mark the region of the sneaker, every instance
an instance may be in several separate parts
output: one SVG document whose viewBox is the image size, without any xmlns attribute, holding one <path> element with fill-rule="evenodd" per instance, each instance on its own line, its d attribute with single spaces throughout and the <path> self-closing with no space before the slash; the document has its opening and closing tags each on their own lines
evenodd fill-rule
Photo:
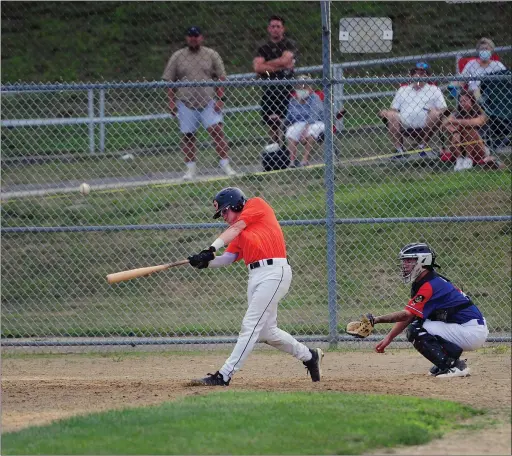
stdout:
<svg viewBox="0 0 512 456">
<path fill-rule="evenodd" d="M 301 162 L 297 159 L 293 160 L 294 161 L 290 163 L 289 168 L 298 168 L 302 167 L 302 166 Z"/>
<path fill-rule="evenodd" d="M 324 355 L 322 350 L 319 347 L 314 349 L 310 349 L 312 356 L 311 360 L 304 362 L 303 363 L 307 370 L 313 382 L 317 382 L 321 380 L 321 374 L 322 376 L 321 367 L 322 359 Z"/>
<path fill-rule="evenodd" d="M 232 176 L 236 176 L 237 173 L 233 170 L 229 163 L 227 163 L 223 165 L 220 165 L 221 169 L 223 170 L 226 175 L 232 177 Z"/>
<path fill-rule="evenodd" d="M 425 149 L 428 147 L 424 144 L 419 144 L 418 147 L 419 150 L 420 148 L 419 157 L 424 157 L 422 158 L 428 157 L 428 153 Z"/>
<path fill-rule="evenodd" d="M 273 143 L 264 147 L 264 151 L 268 153 L 276 152 L 280 150 L 280 147 L 278 143 Z"/>
<path fill-rule="evenodd" d="M 441 370 L 438 366 L 434 365 L 430 368 L 429 373 L 431 376 L 435 376 L 439 374 Z"/>
<path fill-rule="evenodd" d="M 454 170 L 455 172 L 462 171 L 464 168 L 464 157 L 457 157 L 456 162 L 454 166 Z"/>
<path fill-rule="evenodd" d="M 462 164 L 464 170 L 471 169 L 473 166 L 473 161 L 470 157 L 466 157 L 463 162 L 463 166 Z"/>
<path fill-rule="evenodd" d="M 453 367 L 441 371 L 434 376 L 437 378 L 443 378 L 462 377 L 466 377 L 470 375 L 470 370 L 467 366 L 465 361 L 460 359 L 455 362 Z"/>
<path fill-rule="evenodd" d="M 301 167 L 306 167 L 310 166 L 310 163 L 306 161 L 301 161 L 300 164 Z"/>
<path fill-rule="evenodd" d="M 187 167 L 188 167 L 187 171 L 183 177 L 182 179 L 186 181 L 190 181 L 195 179 L 196 177 L 197 172 L 197 168 L 196 164 L 192 165 L 188 165 Z"/>
<path fill-rule="evenodd" d="M 207 377 L 200 379 L 194 379 L 190 381 L 189 385 L 192 386 L 229 386 L 230 380 L 224 382 L 223 375 L 218 371 L 214 374 L 207 373 Z"/>
</svg>

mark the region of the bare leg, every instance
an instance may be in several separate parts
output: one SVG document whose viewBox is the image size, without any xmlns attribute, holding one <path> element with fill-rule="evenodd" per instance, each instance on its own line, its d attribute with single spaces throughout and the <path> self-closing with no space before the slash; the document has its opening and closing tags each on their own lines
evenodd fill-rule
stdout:
<svg viewBox="0 0 512 456">
<path fill-rule="evenodd" d="M 401 130 L 402 128 L 399 113 L 395 111 L 389 110 L 385 110 L 380 113 L 381 117 L 387 119 L 387 125 L 391 140 L 397 150 L 402 148 L 402 135 Z"/>
<path fill-rule="evenodd" d="M 272 141 L 280 145 L 282 144 L 282 138 L 281 121 L 280 117 L 276 114 L 273 114 L 269 116 L 270 122 L 269 121 L 270 133 Z"/>
<path fill-rule="evenodd" d="M 297 148 L 298 142 L 295 141 L 291 139 L 289 139 L 288 142 L 288 147 L 290 158 L 290 162 L 293 163 L 297 156 Z"/>
<path fill-rule="evenodd" d="M 223 130 L 223 124 L 219 123 L 208 128 L 207 130 L 215 144 L 215 148 L 217 153 L 222 160 L 228 158 L 228 145 L 225 139 L 225 136 Z"/>
<path fill-rule="evenodd" d="M 421 133 L 422 141 L 424 144 L 428 144 L 433 135 L 439 126 L 440 122 L 441 111 L 433 109 L 429 111 L 427 117 L 426 124 Z"/>
<path fill-rule="evenodd" d="M 304 143 L 304 147 L 303 164 L 307 164 L 309 161 L 309 157 L 312 147 L 314 140 L 312 136 L 308 136 L 307 138 L 306 136 Z"/>
<path fill-rule="evenodd" d="M 182 149 L 185 156 L 185 162 L 195 162 L 196 158 L 196 154 L 195 135 L 194 133 L 185 133 L 182 138 Z"/>
</svg>

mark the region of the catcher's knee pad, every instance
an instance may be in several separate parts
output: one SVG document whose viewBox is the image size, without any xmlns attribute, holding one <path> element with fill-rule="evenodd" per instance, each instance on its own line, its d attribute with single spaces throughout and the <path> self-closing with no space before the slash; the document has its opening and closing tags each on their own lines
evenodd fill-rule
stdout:
<svg viewBox="0 0 512 456">
<path fill-rule="evenodd" d="M 418 336 L 419 333 L 423 330 L 422 326 L 423 324 L 423 320 L 417 318 L 411 322 L 407 328 L 406 333 L 406 337 L 409 342 L 413 342 Z"/>
<path fill-rule="evenodd" d="M 415 349 L 426 358 L 441 369 L 446 369 L 452 367 L 459 358 L 462 353 L 462 349 L 458 346 L 438 336 L 434 336 L 430 334 L 422 327 L 412 342 Z"/>
</svg>

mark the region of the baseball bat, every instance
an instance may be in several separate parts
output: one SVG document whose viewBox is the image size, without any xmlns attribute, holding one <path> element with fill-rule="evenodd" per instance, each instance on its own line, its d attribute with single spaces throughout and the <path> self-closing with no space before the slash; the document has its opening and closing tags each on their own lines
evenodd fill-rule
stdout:
<svg viewBox="0 0 512 456">
<path fill-rule="evenodd" d="M 173 267 L 180 266 L 185 264 L 189 264 L 189 259 L 185 260 L 181 260 L 176 262 L 165 264 L 153 266 L 134 269 L 118 272 L 107 275 L 107 282 L 110 284 L 114 284 L 123 281 L 131 280 L 132 279 L 145 276 L 168 269 Z"/>
</svg>

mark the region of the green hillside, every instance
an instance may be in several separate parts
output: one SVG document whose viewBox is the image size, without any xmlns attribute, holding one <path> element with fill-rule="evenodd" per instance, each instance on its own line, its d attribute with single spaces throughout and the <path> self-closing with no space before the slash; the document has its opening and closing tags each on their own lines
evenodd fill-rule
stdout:
<svg viewBox="0 0 512 456">
<path fill-rule="evenodd" d="M 289 36 L 297 40 L 300 48 L 299 65 L 312 65 L 321 63 L 321 24 L 320 2 L 22 2 L 4 1 L 2 5 L 2 82 L 29 81 L 50 81 L 151 80 L 160 79 L 166 61 L 172 52 L 182 46 L 184 31 L 191 23 L 203 27 L 207 40 L 205 44 L 220 51 L 229 73 L 250 72 L 255 49 L 266 36 L 266 21 L 271 14 L 279 14 L 286 18 Z M 482 36 L 489 36 L 499 45 L 511 44 L 510 29 L 512 5 L 506 2 L 490 3 L 402 2 L 332 2 L 333 59 L 337 61 L 443 51 L 474 47 L 476 40 Z M 351 16 L 387 16 L 393 19 L 394 37 L 392 54 L 341 56 L 337 50 L 338 23 L 341 18 Z"/>
</svg>

